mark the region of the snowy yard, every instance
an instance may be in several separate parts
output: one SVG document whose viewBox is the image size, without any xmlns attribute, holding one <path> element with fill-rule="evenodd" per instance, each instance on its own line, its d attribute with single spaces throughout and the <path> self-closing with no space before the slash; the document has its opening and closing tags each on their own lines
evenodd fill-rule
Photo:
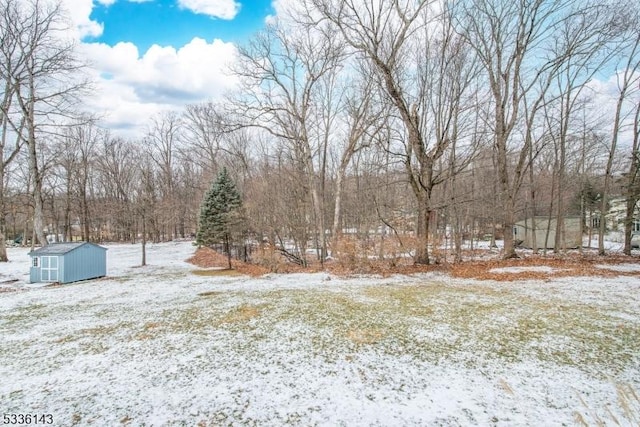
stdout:
<svg viewBox="0 0 640 427">
<path fill-rule="evenodd" d="M 195 249 L 189 242 L 149 245 L 147 267 L 138 267 L 140 246 L 108 245 L 108 278 L 54 287 L 27 286 L 29 260 L 24 249 L 10 248 L 11 263 L 0 266 L 0 282 L 17 278 L 18 291 L 0 292 L 0 413 L 53 414 L 55 425 L 188 425 L 326 425 L 365 426 L 371 425 L 512 426 L 539 425 L 637 425 L 640 421 L 640 358 L 640 271 L 631 264 L 624 271 L 638 271 L 636 276 L 596 278 L 567 277 L 538 281 L 497 282 L 453 279 L 441 273 L 409 276 L 341 278 L 322 273 L 257 277 L 193 274 L 198 268 L 185 262 Z"/>
</svg>

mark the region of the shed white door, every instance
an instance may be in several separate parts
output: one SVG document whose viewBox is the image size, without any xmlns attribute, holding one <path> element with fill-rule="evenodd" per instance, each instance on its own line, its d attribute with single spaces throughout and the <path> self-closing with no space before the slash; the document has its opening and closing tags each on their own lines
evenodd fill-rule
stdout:
<svg viewBox="0 0 640 427">
<path fill-rule="evenodd" d="M 58 273 L 58 256 L 41 256 L 41 280 L 44 282 L 55 282 L 59 280 Z"/>
</svg>

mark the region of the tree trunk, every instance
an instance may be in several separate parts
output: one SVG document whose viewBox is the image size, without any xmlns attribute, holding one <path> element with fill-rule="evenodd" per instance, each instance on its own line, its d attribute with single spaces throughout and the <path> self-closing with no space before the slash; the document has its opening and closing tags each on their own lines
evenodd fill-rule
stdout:
<svg viewBox="0 0 640 427">
<path fill-rule="evenodd" d="M 224 240 L 225 250 L 227 254 L 228 265 L 228 269 L 231 270 L 232 268 L 231 255 L 231 251 L 229 235 L 227 233 Z"/>
<path fill-rule="evenodd" d="M 506 259 L 514 258 L 518 258 L 515 249 L 513 233 L 515 214 L 515 201 L 511 191 L 508 175 L 508 166 L 506 140 L 501 139 L 495 143 L 498 149 L 497 154 L 498 177 L 503 203 L 503 231 L 504 253 L 503 257 Z M 500 132 L 498 132 L 497 138 L 500 138 Z"/>
<path fill-rule="evenodd" d="M 554 244 L 554 253 L 563 253 L 565 244 L 564 237 L 564 197 L 563 199 L 564 191 L 565 172 L 566 154 L 566 143 L 564 135 L 561 135 L 560 140 L 560 155 L 558 171 L 557 200 L 557 207 L 556 224 Z"/>
<path fill-rule="evenodd" d="M 627 203 L 625 217 L 624 225 L 625 231 L 624 254 L 627 255 L 631 255 L 631 238 L 633 230 L 635 207 L 638 201 L 638 196 L 629 196 L 627 199 Z"/>
<path fill-rule="evenodd" d="M 5 234 L 1 229 L 0 232 L 0 262 L 7 262 L 8 258 L 6 248 Z"/>
<path fill-rule="evenodd" d="M 46 236 L 44 232 L 44 217 L 42 191 L 43 178 L 38 166 L 35 139 L 35 135 L 29 135 L 29 141 L 28 145 L 29 149 L 29 165 L 31 172 L 33 188 L 34 210 L 34 219 L 33 221 L 34 233 L 39 244 L 43 246 L 47 244 Z M 30 129 L 30 134 L 34 131 Z"/>
<path fill-rule="evenodd" d="M 89 241 L 90 239 L 89 209 L 89 205 L 87 197 L 86 190 L 83 189 L 82 196 L 82 206 L 83 236 L 83 241 Z"/>
<path fill-rule="evenodd" d="M 311 193 L 314 213 L 316 230 L 319 249 L 319 256 L 321 265 L 324 265 L 324 261 L 326 257 L 327 248 L 326 245 L 326 238 L 323 206 L 318 190 L 315 185 L 312 184 Z"/>
<path fill-rule="evenodd" d="M 428 265 L 430 262 L 429 247 L 430 215 L 429 204 L 427 200 L 427 196 L 423 194 L 419 200 L 417 224 L 417 242 L 416 253 L 413 261 L 417 264 L 423 264 Z"/>
<path fill-rule="evenodd" d="M 509 195 L 506 203 L 505 208 L 503 224 L 504 246 L 504 259 L 519 258 L 515 250 L 515 246 L 513 232 L 515 220 L 514 221 L 515 213 L 515 202 L 512 196 Z"/>
<path fill-rule="evenodd" d="M 633 229 L 635 209 L 637 203 L 640 198 L 640 184 L 638 181 L 640 177 L 640 103 L 638 103 L 635 114 L 634 127 L 634 136 L 631 157 L 631 161 L 628 174 L 627 193 L 627 203 L 625 219 L 625 234 L 624 253 L 631 256 L 631 240 Z"/>
<path fill-rule="evenodd" d="M 598 252 L 601 256 L 606 254 L 604 244 L 604 237 L 606 229 L 606 215 L 608 208 L 608 195 L 612 178 L 612 172 L 616 149 L 621 119 L 621 112 L 625 97 L 625 90 L 622 90 L 617 101 L 616 112 L 613 127 L 612 137 L 607 164 L 605 172 L 605 179 L 600 210 L 600 224 L 598 232 Z"/>
<path fill-rule="evenodd" d="M 6 247 L 6 237 L 5 230 L 6 226 L 5 219 L 5 213 L 4 190 L 4 173 L 3 160 L 0 156 L 0 262 L 7 262 L 8 260 L 7 252 Z"/>
<path fill-rule="evenodd" d="M 5 234 L 3 230 L 5 226 L 0 226 L 0 262 L 7 262 L 8 258 L 6 248 L 6 240 Z"/>
<path fill-rule="evenodd" d="M 146 219 L 145 215 L 142 215 L 142 261 L 141 266 L 146 266 L 146 245 L 147 241 L 146 228 Z"/>
<path fill-rule="evenodd" d="M 550 229 L 553 213 L 555 196 L 556 182 L 556 176 L 555 171 L 552 176 L 549 211 L 546 222 L 545 237 L 543 247 L 543 255 L 547 256 L 547 249 L 549 245 Z M 556 169 L 554 166 L 554 170 Z"/>
<path fill-rule="evenodd" d="M 72 241 L 71 218 L 71 175 L 70 170 L 67 170 L 66 185 L 65 203 L 64 216 L 63 222 L 64 222 L 63 230 L 64 236 L 64 241 Z"/>
<path fill-rule="evenodd" d="M 28 98 L 24 99 L 20 96 L 18 90 L 18 97 L 25 120 L 27 131 L 26 143 L 28 148 L 28 160 L 30 175 L 32 180 L 33 188 L 34 210 L 33 231 L 39 243 L 43 246 L 47 244 L 46 237 L 44 231 L 44 219 L 42 189 L 43 181 L 42 172 L 38 165 L 36 141 L 35 101 L 36 97 L 36 93 L 33 70 L 29 70 L 32 72 L 28 76 Z"/>
<path fill-rule="evenodd" d="M 343 182 L 345 173 L 342 168 L 338 171 L 338 175 L 336 179 L 335 186 L 334 211 L 332 230 L 331 230 L 334 246 L 337 242 L 341 234 L 340 226 L 340 222 L 342 205 L 342 198 Z"/>
</svg>

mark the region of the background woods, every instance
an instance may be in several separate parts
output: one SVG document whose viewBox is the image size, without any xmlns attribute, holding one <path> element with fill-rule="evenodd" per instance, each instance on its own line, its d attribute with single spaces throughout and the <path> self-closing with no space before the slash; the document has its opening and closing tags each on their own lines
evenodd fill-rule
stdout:
<svg viewBox="0 0 640 427">
<path fill-rule="evenodd" d="M 98 118 L 87 117 L 82 101 L 89 87 L 71 44 L 63 37 L 64 11 L 50 2 L 0 0 L 0 260 L 6 261 L 5 244 L 41 244 L 47 241 L 157 241 L 196 237 L 201 204 L 216 177 L 224 171 L 237 188 L 243 205 L 243 240 L 260 249 L 262 260 L 280 254 L 302 265 L 332 257 L 341 262 L 357 263 L 376 258 L 394 262 L 406 256 L 421 264 L 462 259 L 463 248 L 473 249 L 479 240 L 504 239 L 504 257 L 514 256 L 516 245 L 531 235 L 534 250 L 561 252 L 570 246 L 566 219 L 578 218 L 579 230 L 604 253 L 603 233 L 618 230 L 629 255 L 631 233 L 639 230 L 640 11 L 637 3 L 539 0 L 388 1 L 310 0 L 299 2 L 239 50 L 234 73 L 240 84 L 221 102 L 195 104 L 150 118 L 145 136 L 131 141 L 101 128 Z M 603 110 L 603 94 L 613 97 L 611 107 Z"/>
</svg>

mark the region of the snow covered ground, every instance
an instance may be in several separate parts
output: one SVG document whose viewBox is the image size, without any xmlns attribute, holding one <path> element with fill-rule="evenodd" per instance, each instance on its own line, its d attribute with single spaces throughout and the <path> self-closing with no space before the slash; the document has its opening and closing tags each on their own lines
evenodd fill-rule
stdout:
<svg viewBox="0 0 640 427">
<path fill-rule="evenodd" d="M 56 425 L 168 425 L 328 425 L 362 426 L 375 425 L 505 426 L 599 424 L 637 425 L 640 420 L 640 403 L 632 394 L 640 392 L 640 280 L 636 277 L 563 277 L 540 281 L 496 282 L 452 279 L 440 273 L 410 276 L 339 278 L 325 273 L 270 275 L 259 278 L 219 275 L 207 276 L 192 274 L 197 268 L 185 262 L 195 249 L 189 242 L 148 245 L 148 266 L 140 267 L 139 245 L 109 245 L 107 278 L 53 287 L 27 285 L 29 260 L 25 249 L 9 248 L 10 263 L 0 266 L 0 282 L 9 282 L 14 291 L 0 292 L 0 413 L 52 414 Z M 639 271 L 630 263 L 624 271 Z"/>
</svg>

